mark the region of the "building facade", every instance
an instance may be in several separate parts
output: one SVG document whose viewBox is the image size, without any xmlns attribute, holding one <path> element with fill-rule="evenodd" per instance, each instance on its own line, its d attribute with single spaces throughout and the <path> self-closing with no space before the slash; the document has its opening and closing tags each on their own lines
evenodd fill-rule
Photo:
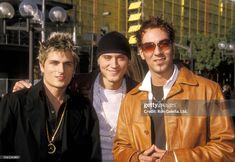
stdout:
<svg viewBox="0 0 235 162">
<path fill-rule="evenodd" d="M 135 44 L 133 33 L 140 28 L 139 24 L 143 20 L 149 18 L 149 16 L 160 16 L 172 23 L 177 31 L 176 36 L 177 42 L 180 43 L 185 38 L 189 38 L 196 34 L 202 33 L 206 35 L 209 34 L 214 33 L 218 34 L 218 37 L 224 37 L 229 29 L 235 22 L 235 2 L 232 0 L 111 0 L 72 0 L 76 7 L 77 23 L 77 29 L 79 34 L 90 33 L 94 33 L 99 34 L 101 29 L 105 29 L 107 31 L 111 31 L 116 30 L 123 33 L 130 38 L 130 43 Z M 71 3 L 71 0 L 63 0 L 67 3 Z"/>
</svg>

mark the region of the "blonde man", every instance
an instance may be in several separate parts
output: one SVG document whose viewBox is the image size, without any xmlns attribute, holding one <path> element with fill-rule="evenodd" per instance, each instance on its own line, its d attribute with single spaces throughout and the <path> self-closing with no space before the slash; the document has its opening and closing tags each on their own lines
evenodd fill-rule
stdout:
<svg viewBox="0 0 235 162">
<path fill-rule="evenodd" d="M 74 49 L 74 45 L 70 34 L 64 33 L 54 33 L 44 42 L 40 43 L 40 46 L 38 58 L 41 72 L 43 76 L 41 81 L 31 88 L 21 90 L 15 93 L 9 94 L 4 97 L 0 104 L 0 154 L 2 159 L 12 155 L 23 162 L 41 162 L 48 161 L 53 162 L 62 161 L 67 162 L 75 159 L 85 161 L 100 161 L 99 136 L 99 130 L 97 117 L 88 100 L 80 96 L 72 94 L 67 87 L 71 81 L 75 72 L 78 59 Z"/>
</svg>

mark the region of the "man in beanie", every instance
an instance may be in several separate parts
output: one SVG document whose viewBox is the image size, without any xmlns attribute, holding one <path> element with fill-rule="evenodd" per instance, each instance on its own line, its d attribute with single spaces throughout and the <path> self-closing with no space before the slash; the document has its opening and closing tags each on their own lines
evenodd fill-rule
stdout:
<svg viewBox="0 0 235 162">
<path fill-rule="evenodd" d="M 116 127 L 117 119 L 121 102 L 127 92 L 129 91 L 137 85 L 137 82 L 134 81 L 126 75 L 128 67 L 129 62 L 131 58 L 131 53 L 129 44 L 127 39 L 119 32 L 115 31 L 108 33 L 101 38 L 98 44 L 97 53 L 97 62 L 99 69 L 90 73 L 83 74 L 79 74 L 75 75 L 74 80 L 72 84 L 72 89 L 76 91 L 76 93 L 80 93 L 89 98 L 92 102 L 98 116 L 100 128 L 101 145 L 102 155 L 102 161 L 109 162 L 113 162 L 112 152 L 112 148 L 114 136 L 116 131 Z M 27 86 L 31 86 L 22 81 L 16 83 L 14 90 Z"/>
</svg>

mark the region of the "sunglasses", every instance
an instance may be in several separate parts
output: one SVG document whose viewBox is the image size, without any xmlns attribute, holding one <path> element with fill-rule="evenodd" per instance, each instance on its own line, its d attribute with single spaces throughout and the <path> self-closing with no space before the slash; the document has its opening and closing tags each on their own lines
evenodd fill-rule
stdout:
<svg viewBox="0 0 235 162">
<path fill-rule="evenodd" d="M 170 48 L 172 44 L 171 40 L 167 39 L 165 39 L 160 41 L 157 43 L 157 44 L 153 42 L 147 42 L 142 44 L 141 47 L 142 51 L 147 54 L 152 54 L 154 51 L 157 45 L 158 47 L 160 51 L 160 52 L 164 52 Z"/>
</svg>

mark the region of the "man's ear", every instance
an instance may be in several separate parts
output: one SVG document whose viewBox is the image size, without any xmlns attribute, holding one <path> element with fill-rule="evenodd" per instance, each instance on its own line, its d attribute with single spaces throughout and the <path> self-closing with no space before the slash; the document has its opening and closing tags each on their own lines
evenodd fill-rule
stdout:
<svg viewBox="0 0 235 162">
<path fill-rule="evenodd" d="M 44 71 L 44 67 L 40 62 L 39 65 L 41 73 L 45 72 Z"/>
<path fill-rule="evenodd" d="M 145 58 L 142 50 L 140 49 L 139 48 L 138 55 L 140 55 L 141 59 L 144 60 L 145 60 Z"/>
<path fill-rule="evenodd" d="M 99 56 L 96 61 L 97 63 L 98 68 L 100 65 L 100 56 Z"/>
</svg>

